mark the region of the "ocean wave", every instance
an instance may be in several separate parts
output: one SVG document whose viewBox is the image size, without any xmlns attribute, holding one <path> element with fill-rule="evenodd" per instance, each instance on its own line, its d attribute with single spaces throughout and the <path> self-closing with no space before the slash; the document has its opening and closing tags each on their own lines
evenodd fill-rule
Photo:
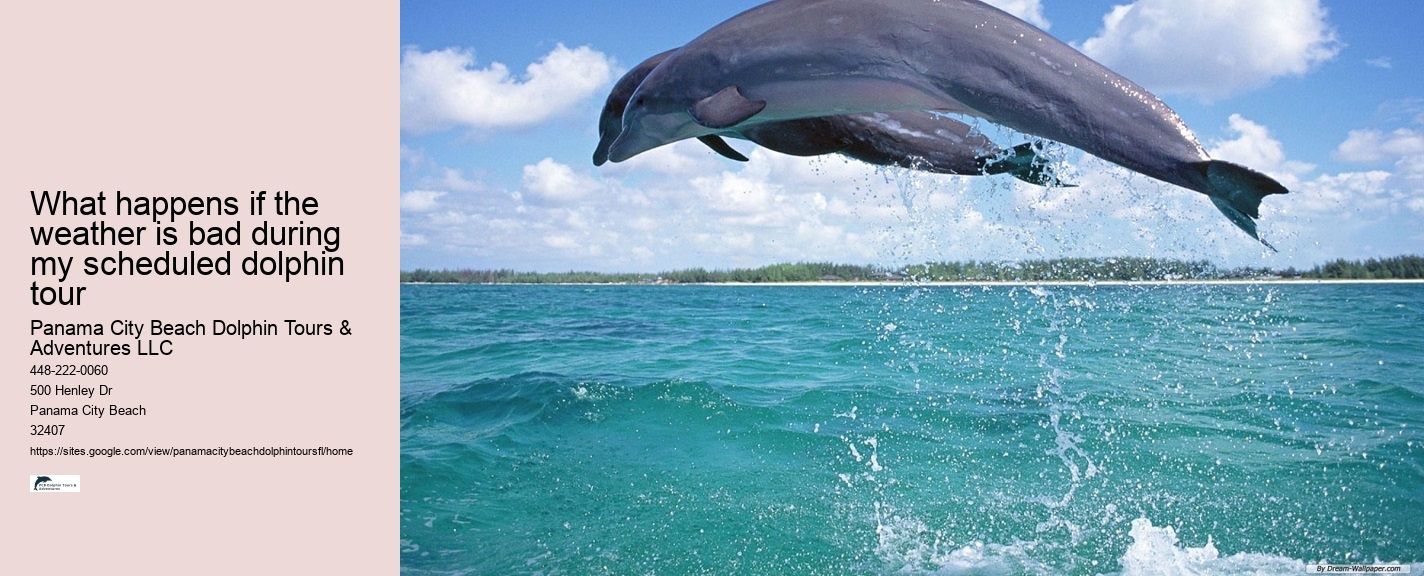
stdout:
<svg viewBox="0 0 1424 576">
<path fill-rule="evenodd" d="M 1078 560 L 1088 565 L 1064 564 L 1061 545 L 1033 540 L 1001 544 L 974 542 L 957 546 L 937 541 L 923 523 L 913 519 L 891 516 L 878 519 L 876 552 L 888 573 L 938 576 L 1051 575 L 1074 573 L 1108 576 L 1267 576 L 1306 574 L 1308 565 L 1362 563 L 1359 559 L 1302 560 L 1265 552 L 1245 552 L 1223 555 L 1209 536 L 1200 547 L 1182 542 L 1174 528 L 1170 526 L 1157 527 L 1145 516 L 1132 520 L 1128 535 L 1132 542 L 1117 555 L 1116 565 L 1100 565 L 1098 561 Z M 1413 574 L 1424 568 L 1424 564 L 1404 562 Z M 1402 564 L 1398 561 L 1382 561 L 1375 559 L 1364 564 Z"/>
<path fill-rule="evenodd" d="M 1424 504 L 1423 380 L 1419 378 L 1418 288 L 1105 288 L 1098 287 L 797 290 L 775 288 L 430 290 L 429 309 L 416 306 L 426 287 L 403 290 L 401 438 L 401 571 L 416 574 L 770 573 L 819 574 L 1299 574 L 1312 562 L 1413 561 L 1424 537 L 1411 521 Z"/>
</svg>

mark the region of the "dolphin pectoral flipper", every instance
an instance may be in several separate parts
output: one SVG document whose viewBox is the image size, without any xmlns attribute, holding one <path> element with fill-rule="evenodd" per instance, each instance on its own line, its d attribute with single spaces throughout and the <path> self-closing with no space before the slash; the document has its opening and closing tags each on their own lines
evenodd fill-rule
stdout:
<svg viewBox="0 0 1424 576">
<path fill-rule="evenodd" d="M 1259 217 L 1259 205 L 1266 195 L 1289 193 L 1285 187 L 1270 177 L 1245 167 L 1219 160 L 1210 160 L 1195 165 L 1205 175 L 1208 186 L 1207 193 L 1216 207 L 1238 227 L 1272 250 L 1277 250 L 1258 235 L 1255 219 Z"/>
<path fill-rule="evenodd" d="M 723 157 L 740 162 L 748 162 L 748 158 L 730 146 L 727 142 L 717 135 L 705 135 L 696 138 L 701 142 Z"/>
<path fill-rule="evenodd" d="M 993 156 L 982 156 L 975 159 L 984 174 L 992 175 L 1006 173 L 1028 183 L 1048 187 L 1076 187 L 1076 185 L 1062 181 L 1054 172 L 1053 167 L 1038 155 L 1042 150 L 1042 144 L 1030 142 L 1018 145 Z"/>
<path fill-rule="evenodd" d="M 764 109 L 768 105 L 766 101 L 746 99 L 735 86 L 729 86 L 716 93 L 698 101 L 688 111 L 694 121 L 703 126 L 716 129 L 729 128 L 750 118 Z"/>
</svg>

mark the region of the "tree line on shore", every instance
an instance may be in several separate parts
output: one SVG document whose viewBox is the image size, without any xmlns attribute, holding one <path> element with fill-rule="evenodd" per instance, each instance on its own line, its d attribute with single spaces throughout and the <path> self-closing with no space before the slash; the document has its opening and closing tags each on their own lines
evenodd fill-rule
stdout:
<svg viewBox="0 0 1424 576">
<path fill-rule="evenodd" d="M 1339 259 L 1306 270 L 1259 268 L 1220 268 L 1205 260 L 1195 261 L 1131 257 L 1109 258 L 1067 258 L 1013 262 L 968 261 L 964 262 L 935 262 L 895 268 L 822 262 L 785 263 L 759 267 L 716 270 L 697 268 L 657 273 L 556 272 L 552 273 L 521 272 L 508 269 L 482 270 L 415 270 L 400 272 L 401 283 L 517 284 L 659 284 L 824 282 L 851 281 L 994 281 L 1017 282 L 1054 281 L 1152 281 L 1253 279 L 1276 278 L 1380 280 L 1389 279 L 1424 279 L 1424 257 L 1409 255 L 1363 261 Z"/>
</svg>

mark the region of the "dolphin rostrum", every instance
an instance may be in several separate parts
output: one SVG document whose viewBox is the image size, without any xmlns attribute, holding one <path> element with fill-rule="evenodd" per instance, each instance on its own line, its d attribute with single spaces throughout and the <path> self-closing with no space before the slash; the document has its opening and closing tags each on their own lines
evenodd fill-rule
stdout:
<svg viewBox="0 0 1424 576">
<path fill-rule="evenodd" d="M 736 130 L 744 133 L 758 124 L 838 115 L 909 110 L 930 110 L 974 115 L 1021 132 L 1064 143 L 1153 178 L 1206 194 L 1235 225 L 1260 241 L 1255 222 L 1263 196 L 1287 192 L 1286 188 L 1266 175 L 1238 165 L 1211 159 L 1175 112 L 1148 91 L 1029 24 L 977 0 L 775 0 L 746 11 L 714 27 L 666 57 L 630 95 L 619 135 L 608 148 L 608 160 L 618 162 L 668 142 Z"/>
<path fill-rule="evenodd" d="M 1030 143 L 1003 149 L 965 123 L 927 111 L 899 110 L 895 111 L 831 116 L 755 124 L 697 137 L 702 142 L 721 155 L 740 162 L 749 160 L 725 142 L 718 134 L 751 141 L 763 147 L 789 155 L 810 156 L 838 153 L 876 165 L 895 166 L 945 174 L 970 175 L 1006 173 L 1030 183 L 1046 186 L 1072 186 L 1059 180 L 1048 163 L 1038 156 L 1042 145 Z M 673 51 L 669 50 L 649 58 L 626 73 L 612 88 L 600 117 L 600 139 L 593 158 L 595 166 L 608 161 L 608 148 L 622 130 L 621 121 L 630 97 L 646 76 Z"/>
</svg>

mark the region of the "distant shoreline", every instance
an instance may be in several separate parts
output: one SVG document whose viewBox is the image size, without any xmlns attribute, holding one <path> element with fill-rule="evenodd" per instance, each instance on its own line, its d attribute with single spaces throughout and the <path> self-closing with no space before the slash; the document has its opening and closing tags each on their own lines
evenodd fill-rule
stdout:
<svg viewBox="0 0 1424 576">
<path fill-rule="evenodd" d="M 1261 267 L 1220 268 L 1205 260 L 1194 261 L 1134 257 L 1063 258 L 1014 262 L 973 261 L 955 262 L 931 262 L 894 267 L 816 262 L 779 263 L 753 268 L 718 269 L 692 268 L 654 273 L 613 273 L 573 270 L 566 272 L 520 272 L 511 269 L 401 270 L 399 281 L 414 283 L 626 285 L 638 284 L 759 285 L 816 286 L 832 285 L 877 286 L 914 284 L 916 279 L 930 280 L 922 285 L 1045 285 L 1252 282 L 1424 280 L 1424 256 L 1408 255 L 1363 261 L 1339 259 L 1304 270 Z"/>
<path fill-rule="evenodd" d="M 900 281 L 825 281 L 671 283 L 625 283 L 607 282 L 527 283 L 505 282 L 481 283 L 457 282 L 400 282 L 401 285 L 422 285 L 445 286 L 467 285 L 480 286 L 637 286 L 660 287 L 698 286 L 752 287 L 766 286 L 771 287 L 975 287 L 1088 286 L 1146 286 L 1191 285 L 1266 284 L 1291 285 L 1320 284 L 1424 284 L 1424 279 L 1310 279 L 1260 278 L 1256 279 L 1157 280 L 1140 280 L 1065 281 L 1059 280 L 1029 281 L 928 281 L 922 282 Z"/>
</svg>

